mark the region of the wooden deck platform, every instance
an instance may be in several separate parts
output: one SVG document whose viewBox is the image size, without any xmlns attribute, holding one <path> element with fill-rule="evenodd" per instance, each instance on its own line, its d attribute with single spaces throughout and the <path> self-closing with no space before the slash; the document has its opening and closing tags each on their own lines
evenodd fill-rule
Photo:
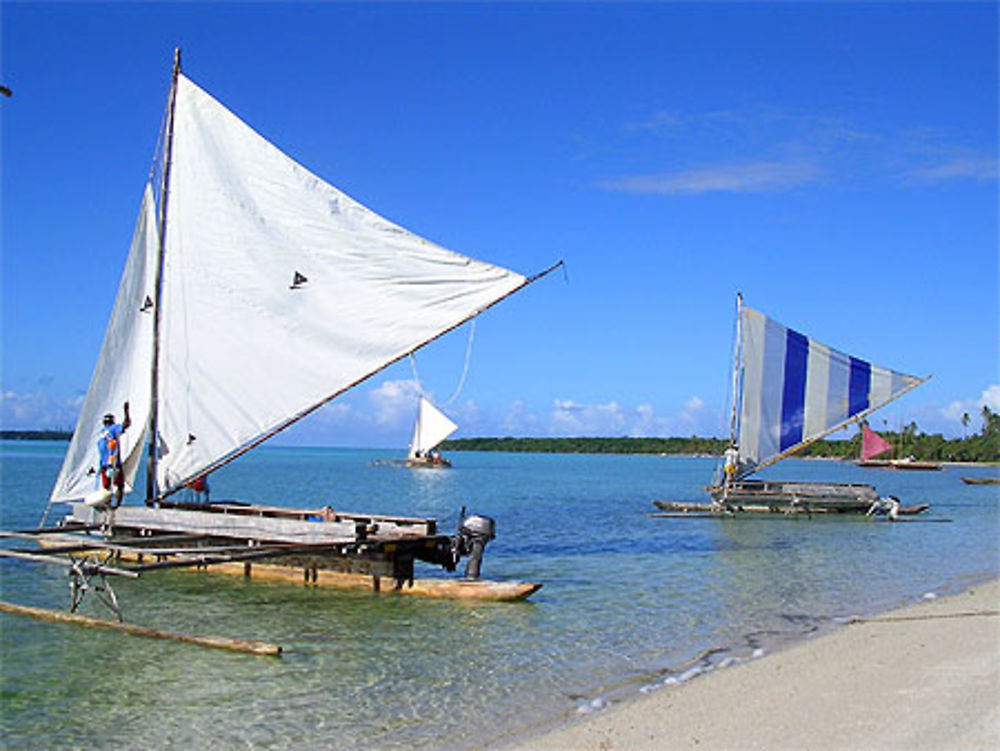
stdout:
<svg viewBox="0 0 1000 751">
<path fill-rule="evenodd" d="M 35 540 L 42 549 L 39 554 L 28 550 L 0 550 L 0 556 L 42 558 L 52 562 L 91 559 L 90 570 L 99 574 L 136 576 L 168 568 L 206 571 L 273 581 L 297 582 L 305 585 L 465 600 L 510 601 L 525 599 L 541 587 L 540 582 L 496 581 L 455 577 L 415 577 L 415 562 L 420 561 L 454 572 L 464 551 L 457 537 L 438 533 L 435 519 L 337 512 L 330 508 L 296 509 L 229 502 L 215 504 L 163 504 L 158 507 L 124 506 L 114 510 L 73 503 L 60 528 L 3 535 Z"/>
</svg>

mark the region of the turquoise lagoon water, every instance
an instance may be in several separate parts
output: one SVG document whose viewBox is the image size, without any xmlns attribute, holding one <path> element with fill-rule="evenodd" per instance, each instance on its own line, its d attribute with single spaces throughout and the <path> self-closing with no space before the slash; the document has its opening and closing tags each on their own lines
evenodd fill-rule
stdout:
<svg viewBox="0 0 1000 751">
<path fill-rule="evenodd" d="M 265 640 L 285 647 L 282 658 L 253 657 L 0 614 L 3 745 L 9 749 L 122 748 L 311 749 L 467 749 L 499 744 L 736 660 L 751 658 L 836 626 L 852 615 L 872 613 L 935 594 L 954 592 L 1000 573 L 997 487 L 964 485 L 960 475 L 996 473 L 996 468 L 949 468 L 941 472 L 878 472 L 836 462 L 787 460 L 763 477 L 871 482 L 909 503 L 932 503 L 925 521 L 891 525 L 852 518 L 804 520 L 760 518 L 727 521 L 649 518 L 653 499 L 700 500 L 715 463 L 703 458 L 455 453 L 452 471 L 407 470 L 372 464 L 392 452 L 334 449 L 262 448 L 213 476 L 213 499 L 237 498 L 281 505 L 329 504 L 341 510 L 436 517 L 449 532 L 462 506 L 497 519 L 498 538 L 487 547 L 484 577 L 541 581 L 545 586 L 527 602 L 502 604 L 453 602 L 315 589 L 178 571 L 113 582 L 130 622 L 169 630 Z M 0 527 L 13 530 L 37 525 L 66 444 L 4 441 L 0 446 Z M 58 609 L 68 607 L 68 583 L 63 569 L 8 560 L 0 562 L 0 590 L 7 601 Z M 91 601 L 84 611 L 104 616 Z"/>
</svg>

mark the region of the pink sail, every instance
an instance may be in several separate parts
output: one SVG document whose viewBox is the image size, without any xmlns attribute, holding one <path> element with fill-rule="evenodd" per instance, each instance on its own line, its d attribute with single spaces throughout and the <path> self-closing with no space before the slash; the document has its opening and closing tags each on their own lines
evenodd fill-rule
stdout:
<svg viewBox="0 0 1000 751">
<path fill-rule="evenodd" d="M 887 451 L 891 450 L 892 446 L 880 436 L 869 428 L 866 422 L 863 428 L 862 448 L 861 457 L 862 461 L 866 461 Z"/>
</svg>

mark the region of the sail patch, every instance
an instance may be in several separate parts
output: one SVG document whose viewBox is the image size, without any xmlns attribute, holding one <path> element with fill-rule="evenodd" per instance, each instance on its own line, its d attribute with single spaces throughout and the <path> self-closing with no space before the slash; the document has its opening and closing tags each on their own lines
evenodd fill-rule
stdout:
<svg viewBox="0 0 1000 751">
<path fill-rule="evenodd" d="M 809 340 L 801 334 L 791 329 L 787 329 L 782 407 L 780 449 L 784 450 L 801 441 L 803 432 Z"/>
<path fill-rule="evenodd" d="M 883 368 L 833 349 L 744 306 L 741 310 L 742 320 L 740 417 L 738 441 L 739 458 L 742 465 L 752 467 L 768 461 L 824 434 L 854 416 L 885 403 L 919 381 L 913 377 Z"/>
<path fill-rule="evenodd" d="M 869 408 L 869 396 L 871 388 L 871 364 L 865 361 L 850 356 L 849 400 L 848 413 L 852 416 Z"/>
</svg>

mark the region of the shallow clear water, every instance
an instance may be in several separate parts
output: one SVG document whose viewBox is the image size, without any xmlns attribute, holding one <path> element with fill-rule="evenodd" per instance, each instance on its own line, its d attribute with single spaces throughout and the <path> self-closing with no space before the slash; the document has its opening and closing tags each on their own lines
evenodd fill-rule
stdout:
<svg viewBox="0 0 1000 751">
<path fill-rule="evenodd" d="M 611 702 L 835 626 L 845 616 L 874 612 L 937 593 L 954 591 L 1000 573 L 998 488 L 962 484 L 961 475 L 996 473 L 996 469 L 949 468 L 941 472 L 881 472 L 828 461 L 785 461 L 762 477 L 870 482 L 910 503 L 930 502 L 933 510 L 915 523 L 887 524 L 851 518 L 795 520 L 768 517 L 733 521 L 649 518 L 653 499 L 705 500 L 702 488 L 713 472 L 711 459 L 644 456 L 516 455 L 455 452 L 452 471 L 411 470 L 372 465 L 391 451 L 264 448 L 213 475 L 213 499 L 236 498 L 283 505 L 331 505 L 344 511 L 433 516 L 450 532 L 461 507 L 497 518 L 498 538 L 487 547 L 484 577 L 542 581 L 545 586 L 526 603 L 482 604 L 332 591 L 179 571 L 114 582 L 129 621 L 166 630 L 258 639 L 284 646 L 281 659 L 245 656 L 0 614 L 3 745 L 11 749 L 64 748 L 474 748 L 586 713 Z M 7 530 L 37 525 L 66 444 L 1 442 L 0 526 Z M 0 590 L 7 601 L 58 609 L 68 606 L 67 580 L 63 569 L 7 560 L 0 562 Z M 84 612 L 105 616 L 91 601 Z"/>
</svg>

